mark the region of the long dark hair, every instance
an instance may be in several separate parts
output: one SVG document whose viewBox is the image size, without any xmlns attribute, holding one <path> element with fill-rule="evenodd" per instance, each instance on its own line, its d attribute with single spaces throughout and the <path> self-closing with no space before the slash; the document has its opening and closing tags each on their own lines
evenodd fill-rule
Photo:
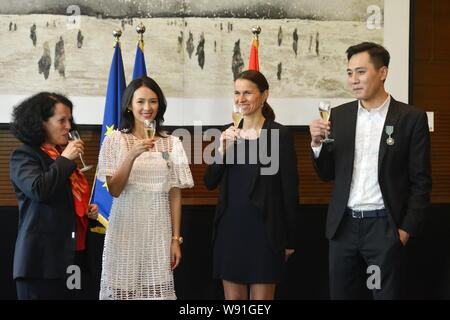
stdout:
<svg viewBox="0 0 450 320">
<path fill-rule="evenodd" d="M 267 80 L 264 75 L 260 72 L 255 70 L 248 70 L 241 72 L 235 79 L 235 81 L 239 79 L 242 79 L 250 81 L 256 84 L 258 88 L 261 93 L 269 89 L 269 85 Z M 262 109 L 262 113 L 265 118 L 274 121 L 275 119 L 275 114 L 273 110 L 269 104 L 265 100 Z"/>
<path fill-rule="evenodd" d="M 46 92 L 40 92 L 27 98 L 14 107 L 12 113 L 12 120 L 10 123 L 10 130 L 14 136 L 24 144 L 39 146 L 45 142 L 47 138 L 47 133 L 42 123 L 45 122 L 55 114 L 55 106 L 57 103 L 61 103 L 69 107 L 72 115 L 73 104 L 68 98 L 61 94 Z M 71 127 L 76 128 L 72 118 L 71 123 Z"/>
<path fill-rule="evenodd" d="M 155 118 L 156 124 L 156 133 L 161 137 L 162 129 L 162 124 L 164 121 L 164 116 L 167 106 L 166 99 L 160 87 L 156 82 L 156 81 L 149 77 L 144 76 L 132 80 L 125 90 L 122 98 L 121 111 L 121 115 L 120 130 L 126 130 L 126 132 L 131 132 L 134 127 L 135 121 L 133 113 L 127 108 L 131 105 L 133 96 L 136 90 L 142 87 L 146 87 L 153 91 L 157 95 L 158 99 L 158 110 L 157 114 Z"/>
</svg>

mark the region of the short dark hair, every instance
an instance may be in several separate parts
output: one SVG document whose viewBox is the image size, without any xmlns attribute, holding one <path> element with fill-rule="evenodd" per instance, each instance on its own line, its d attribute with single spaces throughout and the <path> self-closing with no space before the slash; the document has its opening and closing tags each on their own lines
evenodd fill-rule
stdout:
<svg viewBox="0 0 450 320">
<path fill-rule="evenodd" d="M 348 61 L 355 54 L 363 52 L 368 52 L 371 61 L 374 65 L 377 70 L 384 66 L 388 67 L 390 60 L 390 55 L 388 51 L 382 46 L 378 44 L 371 42 L 362 42 L 362 43 L 349 47 L 346 51 Z"/>
<path fill-rule="evenodd" d="M 261 93 L 269 89 L 269 85 L 267 80 L 265 76 L 261 72 L 254 70 L 246 70 L 237 75 L 235 81 L 239 79 L 247 80 L 253 82 L 258 88 Z M 262 108 L 262 113 L 265 118 L 274 121 L 275 119 L 275 114 L 273 110 L 266 100 Z"/>
<path fill-rule="evenodd" d="M 61 94 L 46 92 L 41 92 L 27 98 L 13 108 L 12 116 L 12 120 L 10 123 L 10 129 L 13 135 L 24 144 L 41 146 L 47 139 L 47 134 L 44 128 L 43 123 L 53 116 L 55 112 L 55 105 L 60 102 L 70 108 L 72 114 L 73 104 L 68 98 Z M 72 118 L 71 123 L 73 129 L 75 125 Z"/>
<path fill-rule="evenodd" d="M 162 132 L 162 124 L 164 121 L 164 116 L 167 106 L 167 102 L 162 90 L 155 80 L 147 76 L 143 76 L 132 80 L 125 90 L 122 98 L 121 113 L 120 130 L 125 130 L 130 133 L 134 127 L 135 120 L 132 112 L 128 112 L 128 107 L 131 105 L 133 96 L 136 90 L 144 86 L 155 92 L 158 98 L 158 110 L 157 114 L 155 118 L 156 124 L 156 131 L 159 136 Z"/>
</svg>

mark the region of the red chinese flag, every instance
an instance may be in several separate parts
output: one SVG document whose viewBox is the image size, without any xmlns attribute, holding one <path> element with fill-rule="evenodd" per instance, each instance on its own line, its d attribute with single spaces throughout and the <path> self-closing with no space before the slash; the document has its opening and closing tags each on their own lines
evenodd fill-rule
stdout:
<svg viewBox="0 0 450 320">
<path fill-rule="evenodd" d="M 258 40 L 254 39 L 252 42 L 251 48 L 249 61 L 249 65 L 248 69 L 251 70 L 255 70 L 259 71 L 259 66 L 258 51 L 258 47 L 259 43 Z"/>
</svg>

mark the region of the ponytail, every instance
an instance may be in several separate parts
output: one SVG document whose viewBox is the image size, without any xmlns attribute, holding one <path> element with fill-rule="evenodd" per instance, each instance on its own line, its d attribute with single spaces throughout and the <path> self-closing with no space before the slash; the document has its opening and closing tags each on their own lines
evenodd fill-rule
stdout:
<svg viewBox="0 0 450 320">
<path fill-rule="evenodd" d="M 273 110 L 270 105 L 266 102 L 265 101 L 262 107 L 262 115 L 267 119 L 273 121 L 275 120 L 275 114 Z"/>
</svg>

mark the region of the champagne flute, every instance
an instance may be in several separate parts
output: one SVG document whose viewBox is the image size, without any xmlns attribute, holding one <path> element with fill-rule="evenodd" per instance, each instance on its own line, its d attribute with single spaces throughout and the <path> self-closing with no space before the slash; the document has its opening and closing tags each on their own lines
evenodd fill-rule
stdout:
<svg viewBox="0 0 450 320">
<path fill-rule="evenodd" d="M 156 122 L 155 120 L 151 120 L 145 119 L 144 122 L 144 135 L 146 138 L 147 139 L 153 139 L 155 135 L 156 131 Z"/>
<path fill-rule="evenodd" d="M 153 139 L 155 135 L 156 131 L 156 121 L 154 120 L 152 121 L 147 119 L 145 120 L 144 121 L 144 133 L 146 138 L 149 139 Z"/>
<path fill-rule="evenodd" d="M 331 114 L 331 105 L 330 101 L 320 101 L 318 106 L 320 114 L 321 117 L 324 122 L 328 122 Z M 325 138 L 320 140 L 323 143 L 329 143 L 334 142 L 334 139 L 328 138 L 328 134 L 326 130 L 325 134 Z"/>
<path fill-rule="evenodd" d="M 70 130 L 68 134 L 69 140 L 73 140 L 71 141 L 77 140 L 81 140 L 80 136 L 77 130 Z M 86 165 L 81 154 L 79 154 L 79 156 L 83 166 L 84 167 L 79 170 L 82 172 L 84 172 L 92 168 L 93 166 L 94 165 L 90 165 L 86 166 Z"/>
<path fill-rule="evenodd" d="M 243 115 L 242 110 L 239 106 L 235 105 L 233 105 L 233 108 L 232 117 L 235 128 L 236 127 L 237 129 L 240 123 L 243 118 Z"/>
<path fill-rule="evenodd" d="M 233 105 L 232 118 L 235 128 L 236 127 L 237 129 L 240 123 L 243 118 L 243 113 L 241 108 L 237 105 Z M 238 140 L 237 143 L 240 143 L 240 140 Z"/>
</svg>

